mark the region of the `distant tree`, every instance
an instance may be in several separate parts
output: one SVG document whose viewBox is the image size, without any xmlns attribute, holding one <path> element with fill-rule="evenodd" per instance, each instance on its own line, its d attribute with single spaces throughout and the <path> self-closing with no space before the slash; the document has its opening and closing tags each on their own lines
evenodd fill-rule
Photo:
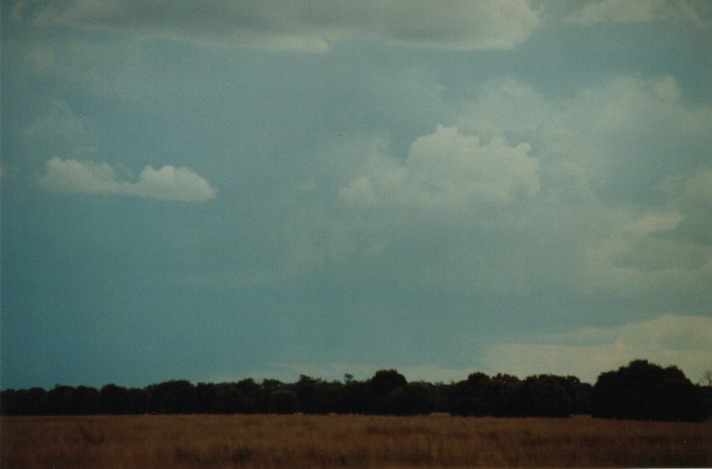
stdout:
<svg viewBox="0 0 712 469">
<path fill-rule="evenodd" d="M 72 414 L 72 396 L 74 391 L 74 387 L 68 386 L 56 385 L 54 388 L 47 392 L 47 403 L 46 405 L 47 413 L 53 415 L 63 415 Z"/>
<path fill-rule="evenodd" d="M 210 410 L 213 413 L 229 414 L 240 413 L 244 413 L 246 409 L 246 400 L 241 390 L 235 384 L 225 383 L 220 383 L 222 384 L 215 385 L 211 403 Z"/>
<path fill-rule="evenodd" d="M 14 389 L 8 389 L 0 391 L 0 415 L 16 415 L 17 409 L 17 400 L 18 392 Z"/>
<path fill-rule="evenodd" d="M 593 387 L 591 384 L 582 382 L 576 377 L 571 376 L 567 376 L 566 379 L 570 386 L 566 387 L 567 391 L 572 393 L 570 395 L 572 406 L 571 412 L 575 414 L 591 414 L 592 396 L 592 391 Z"/>
<path fill-rule="evenodd" d="M 616 371 L 612 371 L 601 374 L 593 388 L 592 405 L 593 417 L 628 419 L 700 421 L 705 418 L 704 406 L 696 387 L 687 379 L 682 371 L 673 366 L 665 368 L 650 363 L 646 360 L 634 360 L 627 366 L 621 367 Z"/>
<path fill-rule="evenodd" d="M 254 379 L 249 378 L 238 382 L 236 386 L 242 393 L 244 401 L 244 412 L 250 414 L 266 410 L 259 408 L 260 401 L 260 397 L 262 394 L 262 387 L 253 380 Z"/>
<path fill-rule="evenodd" d="M 337 407 L 337 412 L 345 414 L 362 414 L 371 412 L 372 400 L 370 396 L 370 387 L 368 382 L 351 381 L 340 388 L 338 394 Z"/>
<path fill-rule="evenodd" d="M 378 370 L 369 381 L 369 386 L 373 396 L 378 397 L 385 397 L 390 392 L 396 388 L 407 384 L 406 378 L 395 370 L 392 369 L 388 370 Z"/>
<path fill-rule="evenodd" d="M 399 387 L 407 384 L 406 378 L 401 374 L 395 370 L 378 370 L 368 382 L 368 389 L 371 400 L 370 411 L 377 413 L 381 413 L 385 411 L 384 405 L 384 401 L 386 397 L 390 392 Z"/>
<path fill-rule="evenodd" d="M 301 412 L 313 414 L 325 414 L 329 412 L 336 411 L 337 407 L 339 389 L 344 385 L 338 382 L 329 383 L 319 379 L 315 379 L 301 374 L 298 382 L 294 383 L 292 387 L 298 398 Z"/>
<path fill-rule="evenodd" d="M 194 387 L 188 380 L 171 380 L 147 387 L 148 397 L 148 411 L 156 413 L 165 414 L 192 413 L 196 411 L 196 396 Z"/>
<path fill-rule="evenodd" d="M 550 375 L 541 375 L 539 376 L 532 376 L 525 379 L 519 391 L 521 409 L 523 416 L 544 417 L 568 417 L 571 409 L 571 399 L 569 395 L 558 377 Z"/>
<path fill-rule="evenodd" d="M 434 386 L 426 383 L 407 383 L 391 391 L 384 399 L 384 409 L 386 413 L 396 415 L 425 415 L 431 413 L 436 406 L 437 398 L 436 391 Z"/>
<path fill-rule="evenodd" d="M 270 379 L 264 379 L 260 385 L 256 397 L 256 408 L 258 413 L 274 413 L 273 404 L 273 398 L 272 396 L 275 391 L 285 388 L 285 384 L 278 380 Z"/>
<path fill-rule="evenodd" d="M 291 390 L 284 388 L 278 388 L 271 391 L 269 410 L 271 413 L 284 414 L 290 414 L 299 412 L 300 408 L 299 401 L 296 394 Z"/>
<path fill-rule="evenodd" d="M 663 420 L 702 421 L 705 417 L 704 405 L 697 387 L 689 380 L 679 368 L 671 366 L 664 369 L 662 381 L 653 385 L 651 402 L 653 418 Z"/>
<path fill-rule="evenodd" d="M 38 387 L 34 387 L 29 389 L 22 389 L 17 391 L 14 397 L 15 401 L 12 410 L 14 415 L 41 415 L 47 413 L 47 392 L 43 389 Z"/>
<path fill-rule="evenodd" d="M 712 419 L 712 386 L 698 386 L 698 395 L 703 407 L 703 413 L 706 419 Z"/>
<path fill-rule="evenodd" d="M 148 393 L 146 389 L 136 388 L 129 388 L 127 391 L 128 400 L 128 404 L 127 413 L 134 414 L 143 414 L 148 412 Z"/>
<path fill-rule="evenodd" d="M 126 388 L 118 386 L 114 384 L 108 384 L 103 386 L 99 392 L 99 406 L 102 413 L 109 414 L 125 414 L 130 413 L 130 400 L 128 391 Z"/>
<path fill-rule="evenodd" d="M 71 399 L 71 413 L 79 415 L 87 415 L 96 414 L 100 408 L 100 398 L 99 393 L 94 387 L 78 386 L 73 391 Z"/>
<path fill-rule="evenodd" d="M 473 416 L 483 416 L 487 414 L 487 406 L 485 402 L 485 388 L 488 384 L 490 380 L 489 376 L 480 372 L 469 374 L 468 379 L 454 384 L 450 391 L 450 411 L 452 415 Z"/>
<path fill-rule="evenodd" d="M 515 376 L 504 374 L 499 374 L 481 384 L 481 393 L 485 414 L 500 417 L 512 417 L 520 414 L 520 410 L 517 406 L 517 395 L 521 386 L 521 381 Z"/>
<path fill-rule="evenodd" d="M 211 383 L 204 383 L 198 382 L 195 386 L 194 392 L 195 396 L 195 411 L 198 413 L 218 413 L 213 408 L 214 403 L 213 402 L 215 397 L 217 384 Z"/>
<path fill-rule="evenodd" d="M 709 387 L 712 387 L 712 370 L 706 370 L 703 374 L 703 384 Z"/>
<path fill-rule="evenodd" d="M 226 414 L 242 413 L 245 409 L 245 400 L 242 393 L 235 383 L 221 383 L 217 384 L 209 383 L 199 383 L 195 386 L 194 393 L 195 403 L 194 408 L 197 413 Z"/>
<path fill-rule="evenodd" d="M 450 395 L 452 387 L 452 383 L 436 382 L 433 386 L 435 390 L 436 398 L 436 403 L 433 412 L 446 413 L 450 411 Z"/>
</svg>

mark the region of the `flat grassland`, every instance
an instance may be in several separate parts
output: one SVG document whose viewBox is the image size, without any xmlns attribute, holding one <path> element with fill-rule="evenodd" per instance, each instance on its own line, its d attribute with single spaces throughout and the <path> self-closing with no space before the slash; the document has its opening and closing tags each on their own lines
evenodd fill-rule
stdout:
<svg viewBox="0 0 712 469">
<path fill-rule="evenodd" d="M 445 415 L 402 417 L 339 415 L 172 415 L 25 417 L 3 417 L 0 421 L 0 466 L 7 468 L 63 467 L 78 468 L 255 467 L 601 467 L 682 467 L 712 467 L 712 422 L 692 423 L 616 421 L 577 417 L 565 419 L 512 419 L 452 417 Z"/>
</svg>

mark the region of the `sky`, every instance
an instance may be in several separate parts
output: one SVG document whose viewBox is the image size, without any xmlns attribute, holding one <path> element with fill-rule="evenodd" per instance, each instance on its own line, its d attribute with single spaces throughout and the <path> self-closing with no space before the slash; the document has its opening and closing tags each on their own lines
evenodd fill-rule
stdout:
<svg viewBox="0 0 712 469">
<path fill-rule="evenodd" d="M 363 381 L 380 369 L 398 369 L 409 381 L 457 382 L 473 372 L 574 375 L 588 382 L 637 358 L 679 367 L 696 383 L 712 364 L 712 3 L 703 0 L 561 1 L 300 0 L 292 1 L 2 0 L 1 262 L 1 388 L 115 384 L 140 387 L 172 379 L 211 382 L 270 377 L 293 383 L 302 374 L 332 381 L 349 373 Z"/>
</svg>

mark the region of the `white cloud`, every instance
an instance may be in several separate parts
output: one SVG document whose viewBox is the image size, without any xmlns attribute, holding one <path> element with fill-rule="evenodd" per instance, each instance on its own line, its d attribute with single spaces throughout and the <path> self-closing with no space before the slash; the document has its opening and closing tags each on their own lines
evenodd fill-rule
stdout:
<svg viewBox="0 0 712 469">
<path fill-rule="evenodd" d="M 634 22 L 646 22 L 655 20 L 661 13 L 665 5 L 665 0 L 603 0 L 596 2 L 589 2 L 580 10 L 575 12 L 569 17 L 569 21 L 585 25 L 590 25 L 603 22 L 615 22 L 619 23 Z"/>
<path fill-rule="evenodd" d="M 712 355 L 712 317 L 666 315 L 652 320 L 608 328 L 589 328 L 570 333 L 542 336 L 528 342 L 499 344 L 486 351 L 484 358 L 487 365 L 492 371 L 508 372 L 519 376 L 544 373 L 569 374 L 580 377 L 583 381 L 594 382 L 599 373 L 616 369 L 632 360 L 642 358 L 664 366 L 675 365 L 681 368 L 694 383 L 700 379 L 704 370 L 709 369 Z"/>
<path fill-rule="evenodd" d="M 554 289 L 574 295 L 601 295 L 634 304 L 666 309 L 681 314 L 698 314 L 699 303 L 712 299 L 712 252 L 709 203 L 712 174 L 703 154 L 712 143 L 712 109 L 703 103 L 687 104 L 673 76 L 645 79 L 620 76 L 565 98 L 549 99 L 512 80 L 486 85 L 471 103 L 459 103 L 461 114 L 456 127 L 440 126 L 432 133 L 413 140 L 405 159 L 390 156 L 387 146 L 373 147 L 361 168 L 348 167 L 349 178 L 341 184 L 339 197 L 350 209 L 352 230 L 382 247 L 377 256 L 368 256 L 363 246 L 357 246 L 352 254 L 381 262 L 402 284 L 485 294 L 511 292 L 523 294 Z M 349 165 L 359 158 L 348 158 Z"/>
<path fill-rule="evenodd" d="M 172 2 L 169 9 L 157 2 L 134 0 L 119 2 L 107 0 L 73 0 L 62 6 L 54 5 L 36 9 L 17 6 L 13 11 L 13 17 L 30 19 L 37 24 L 66 24 L 85 28 L 118 30 L 130 34 L 226 46 L 255 45 L 271 48 L 322 51 L 335 41 L 351 38 L 387 41 L 419 46 L 474 50 L 498 48 L 508 49 L 526 40 L 540 24 L 539 12 L 533 9 L 528 0 L 483 0 L 475 2 L 461 0 L 439 3 L 422 0 L 368 0 L 356 2 L 348 0 L 303 0 L 288 2 L 269 0 L 255 2 L 226 0 L 200 3 L 184 0 Z"/>
<path fill-rule="evenodd" d="M 712 206 L 712 168 L 701 168 L 685 182 L 684 187 L 686 195 L 696 201 L 706 203 Z"/>
<path fill-rule="evenodd" d="M 77 115 L 73 112 L 65 101 L 58 99 L 53 99 L 49 110 L 41 116 L 35 119 L 29 128 L 25 132 L 25 137 L 36 138 L 51 135 L 55 136 L 59 135 L 69 139 L 69 136 L 82 133 L 84 129 L 82 118 Z"/>
<path fill-rule="evenodd" d="M 620 23 L 649 22 L 659 20 L 681 20 L 691 22 L 698 25 L 706 25 L 704 17 L 709 11 L 709 5 L 707 1 L 683 0 L 672 1 L 662 0 L 601 0 L 587 3 L 584 7 L 571 14 L 568 18 L 569 22 L 588 26 L 604 22 Z"/>
<path fill-rule="evenodd" d="M 358 177 L 340 191 L 341 198 L 352 205 L 403 206 L 418 208 L 447 208 L 493 206 L 507 205 L 536 197 L 539 191 L 538 161 L 528 155 L 530 147 L 526 142 L 511 147 L 501 138 L 494 138 L 483 145 L 477 136 L 462 135 L 457 128 L 438 126 L 434 133 L 417 138 L 412 144 L 406 161 L 402 162 L 388 156 L 376 155 L 371 158 L 363 175 Z"/>
<path fill-rule="evenodd" d="M 203 202 L 215 197 L 216 191 L 209 182 L 190 169 L 185 167 L 177 168 L 167 165 L 157 169 L 148 166 L 140 173 L 136 182 L 121 181 L 115 168 L 106 163 L 96 163 L 73 160 L 65 160 L 55 157 L 45 163 L 45 173 L 38 181 L 40 188 L 50 192 L 79 193 L 92 193 L 126 195 L 170 201 L 188 201 Z"/>
<path fill-rule="evenodd" d="M 607 214 L 605 235 L 583 247 L 582 263 L 584 278 L 592 284 L 602 288 L 618 297 L 650 302 L 673 298 L 682 291 L 699 298 L 709 297 L 709 287 L 712 283 L 712 245 L 677 238 L 674 234 L 687 217 L 678 211 L 666 213 L 659 209 L 654 212 L 638 215 L 628 209 L 610 209 Z"/>
</svg>

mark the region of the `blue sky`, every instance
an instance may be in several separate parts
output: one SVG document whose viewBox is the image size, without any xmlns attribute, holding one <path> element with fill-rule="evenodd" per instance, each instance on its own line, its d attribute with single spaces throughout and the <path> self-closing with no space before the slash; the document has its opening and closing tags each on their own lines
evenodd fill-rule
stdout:
<svg viewBox="0 0 712 469">
<path fill-rule="evenodd" d="M 111 383 L 136 387 L 176 378 L 207 382 L 268 376 L 292 382 L 301 374 L 335 380 L 350 372 L 362 380 L 381 368 L 396 368 L 410 380 L 456 381 L 475 371 L 511 373 L 522 377 L 537 373 L 573 374 L 588 381 L 637 357 L 680 366 L 694 382 L 712 365 L 712 6 L 707 1 L 379 1 L 137 1 L 2 1 L 2 317 L 2 388 Z"/>
</svg>

